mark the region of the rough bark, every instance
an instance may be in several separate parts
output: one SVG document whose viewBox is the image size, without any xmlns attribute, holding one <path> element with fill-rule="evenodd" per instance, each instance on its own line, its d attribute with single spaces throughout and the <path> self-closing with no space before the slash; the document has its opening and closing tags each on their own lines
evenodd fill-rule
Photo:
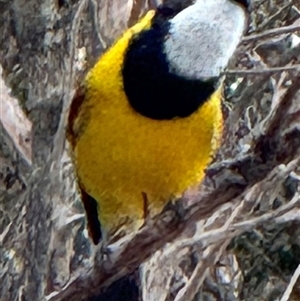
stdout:
<svg viewBox="0 0 300 301">
<path fill-rule="evenodd" d="M 188 191 L 183 199 L 150 222 L 136 236 L 115 243 L 103 252 L 99 247 L 94 247 L 86 236 L 84 211 L 77 192 L 73 166 L 68 155 L 68 147 L 65 142 L 65 128 L 67 112 L 76 87 L 97 57 L 126 28 L 157 1 L 61 0 L 56 1 L 14 0 L 1 2 L 0 21 L 0 62 L 2 66 L 0 134 L 0 300 L 114 300 L 113 293 L 123 294 L 122 299 L 130 295 L 130 300 L 156 301 L 171 300 L 289 300 L 299 300 L 300 287 L 296 284 L 300 254 L 300 196 L 300 73 L 296 67 L 299 60 L 300 4 L 296 1 L 271 0 L 267 1 L 252 1 L 248 32 L 231 63 L 230 70 L 239 69 L 227 74 L 226 100 L 224 105 L 225 129 L 222 146 L 213 164 L 208 168 L 206 180 L 197 191 Z M 125 285 L 131 292 L 119 289 Z"/>
</svg>

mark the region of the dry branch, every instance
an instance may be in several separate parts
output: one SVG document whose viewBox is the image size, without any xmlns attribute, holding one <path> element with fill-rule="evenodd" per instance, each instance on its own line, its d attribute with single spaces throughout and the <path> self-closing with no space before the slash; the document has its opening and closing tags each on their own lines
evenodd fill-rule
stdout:
<svg viewBox="0 0 300 301">
<path fill-rule="evenodd" d="M 0 300 L 88 300 L 92 297 L 104 298 L 103 291 L 121 279 L 132 277 L 142 292 L 143 301 L 193 300 L 195 296 L 200 300 L 256 301 L 282 299 L 298 300 L 299 289 L 296 282 L 299 267 L 300 181 L 300 79 L 299 70 L 300 52 L 299 33 L 300 7 L 296 1 L 273 0 L 267 1 L 253 0 L 249 26 L 250 35 L 244 38 L 227 73 L 226 106 L 223 113 L 226 118 L 223 142 L 214 162 L 208 169 L 205 181 L 197 191 L 188 191 L 182 200 L 155 218 L 133 237 L 128 237 L 104 248 L 94 247 L 86 236 L 84 213 L 77 191 L 73 167 L 65 144 L 64 129 L 69 105 L 76 87 L 99 53 L 156 1 L 98 1 L 94 0 L 72 1 L 49 1 L 43 4 L 28 0 L 3 1 L 2 13 L 0 53 L 4 84 L 1 85 L 1 103 L 6 105 L 10 101 L 16 101 L 26 114 L 19 123 L 5 114 L 0 115 L 0 284 Z M 19 143 L 28 136 L 32 138 L 30 146 Z M 8 86 L 13 90 L 8 96 Z"/>
</svg>

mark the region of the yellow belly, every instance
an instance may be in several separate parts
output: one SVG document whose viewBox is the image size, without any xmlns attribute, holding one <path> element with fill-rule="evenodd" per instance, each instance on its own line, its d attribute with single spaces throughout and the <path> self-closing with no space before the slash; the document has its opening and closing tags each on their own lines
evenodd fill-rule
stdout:
<svg viewBox="0 0 300 301">
<path fill-rule="evenodd" d="M 199 183 L 204 178 L 204 170 L 210 162 L 221 132 L 221 115 L 220 96 L 218 92 L 194 114 L 188 118 L 165 121 L 152 120 L 139 115 L 128 106 L 125 99 L 119 99 L 120 105 L 115 105 L 108 99 L 100 98 L 99 102 L 108 104 L 92 109 L 89 123 L 86 126 L 77 143 L 75 153 L 78 169 L 78 176 L 87 193 L 96 199 L 99 205 L 99 217 L 102 225 L 107 233 L 114 229 L 124 222 L 136 228 L 142 225 L 144 213 L 142 191 L 147 194 L 152 214 L 158 213 L 170 198 L 181 195 L 189 186 Z"/>
<path fill-rule="evenodd" d="M 172 120 L 153 120 L 140 115 L 130 107 L 123 90 L 121 74 L 121 66 L 124 54 L 128 41 L 134 29 L 128 34 L 123 36 L 112 49 L 107 52 L 90 72 L 86 80 L 86 96 L 78 117 L 77 124 L 79 134 L 75 145 L 74 157 L 81 186 L 98 202 L 98 213 L 104 232 L 110 233 L 125 223 L 127 231 L 135 231 L 142 225 L 144 214 L 143 192 L 147 194 L 151 214 L 157 214 L 171 198 L 180 196 L 189 187 L 200 183 L 204 176 L 204 170 L 210 162 L 213 154 L 218 145 L 222 129 L 221 96 L 221 89 L 217 90 L 207 102 L 197 111 L 187 118 L 180 118 Z"/>
</svg>

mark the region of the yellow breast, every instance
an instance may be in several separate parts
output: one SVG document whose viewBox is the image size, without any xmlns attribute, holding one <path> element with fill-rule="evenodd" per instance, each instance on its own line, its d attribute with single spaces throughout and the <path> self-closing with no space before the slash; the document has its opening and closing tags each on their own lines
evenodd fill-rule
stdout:
<svg viewBox="0 0 300 301">
<path fill-rule="evenodd" d="M 140 23 L 127 31 L 124 35 L 109 51 L 104 54 L 86 78 L 86 89 L 85 100 L 81 107 L 75 123 L 78 136 L 74 148 L 74 157 L 79 181 L 84 190 L 98 202 L 98 212 L 101 225 L 106 233 L 110 233 L 119 228 L 122 224 L 126 224 L 127 231 L 135 231 L 142 225 L 144 216 L 144 205 L 142 193 L 146 193 L 149 202 L 151 215 L 157 214 L 171 198 L 180 196 L 188 187 L 199 184 L 204 176 L 204 171 L 210 162 L 214 153 L 218 146 L 222 130 L 221 95 L 221 87 L 199 109 L 187 118 L 178 118 L 171 120 L 154 120 L 143 116 L 134 111 L 127 101 L 123 88 L 121 71 L 124 54 L 132 35 L 149 26 L 154 13 L 150 11 Z"/>
</svg>

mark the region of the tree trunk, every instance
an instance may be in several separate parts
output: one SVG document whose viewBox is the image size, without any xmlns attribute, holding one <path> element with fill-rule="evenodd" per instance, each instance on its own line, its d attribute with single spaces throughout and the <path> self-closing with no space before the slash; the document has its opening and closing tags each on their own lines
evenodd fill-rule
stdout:
<svg viewBox="0 0 300 301">
<path fill-rule="evenodd" d="M 160 301 L 225 300 L 289 300 L 299 300 L 300 286 L 293 283 L 299 273 L 300 256 L 300 197 L 300 74 L 296 64 L 299 60 L 300 4 L 296 1 L 273 0 L 269 1 L 252 0 L 248 31 L 231 63 L 227 76 L 224 111 L 225 129 L 222 145 L 212 165 L 208 168 L 206 179 L 197 191 L 188 191 L 182 200 L 155 218 L 134 237 L 110 247 L 106 252 L 92 245 L 85 232 L 85 215 L 76 186 L 76 180 L 65 140 L 66 115 L 76 88 L 97 57 L 129 26 L 133 24 L 144 12 L 157 3 L 153 1 L 103 0 L 53 0 L 45 1 L 3 0 L 1 4 L 1 38 L 0 55 L 2 68 L 0 129 L 0 300 L 127 300 Z"/>
</svg>

